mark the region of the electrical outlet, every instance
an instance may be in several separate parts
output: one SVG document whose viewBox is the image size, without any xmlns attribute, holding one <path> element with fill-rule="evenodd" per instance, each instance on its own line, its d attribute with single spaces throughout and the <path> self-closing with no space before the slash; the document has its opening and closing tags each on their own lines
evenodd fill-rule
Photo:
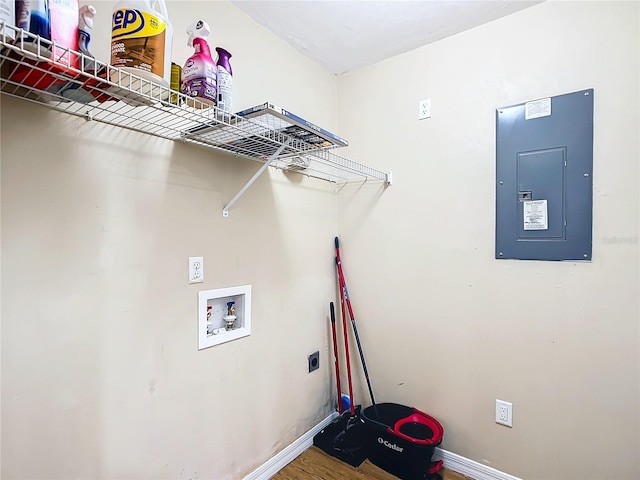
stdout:
<svg viewBox="0 0 640 480">
<path fill-rule="evenodd" d="M 202 283 L 204 280 L 204 268 L 203 257 L 189 257 L 189 272 L 188 270 L 189 278 L 189 283 Z"/>
<path fill-rule="evenodd" d="M 319 351 L 316 351 L 308 356 L 308 372 L 310 373 L 318 369 L 319 367 Z"/>
<path fill-rule="evenodd" d="M 496 399 L 495 415 L 495 419 L 496 423 L 504 425 L 508 427 L 512 427 L 512 403 Z"/>
<path fill-rule="evenodd" d="M 419 101 L 418 108 L 418 118 L 419 120 L 426 119 L 431 117 L 431 99 L 429 98 L 427 99 L 423 99 Z"/>
</svg>

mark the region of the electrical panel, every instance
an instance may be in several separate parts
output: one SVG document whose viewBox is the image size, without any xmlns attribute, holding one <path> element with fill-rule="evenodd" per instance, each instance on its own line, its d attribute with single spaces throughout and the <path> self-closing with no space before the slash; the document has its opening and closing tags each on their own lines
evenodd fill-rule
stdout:
<svg viewBox="0 0 640 480">
<path fill-rule="evenodd" d="M 577 92 L 537 100 L 501 108 L 496 111 L 496 234 L 495 255 L 497 259 L 550 260 L 591 260 L 592 250 L 593 115 L 594 109 L 594 89 L 588 89 Z"/>
</svg>

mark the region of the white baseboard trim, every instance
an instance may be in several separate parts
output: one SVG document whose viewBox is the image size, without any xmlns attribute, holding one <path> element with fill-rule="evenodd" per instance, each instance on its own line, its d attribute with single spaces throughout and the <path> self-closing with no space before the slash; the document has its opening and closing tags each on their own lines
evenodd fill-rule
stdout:
<svg viewBox="0 0 640 480">
<path fill-rule="evenodd" d="M 268 480 L 305 451 L 313 445 L 313 438 L 316 434 L 337 417 L 338 413 L 334 412 L 277 454 L 245 477 L 243 480 Z M 445 468 L 470 477 L 475 480 L 523 480 L 521 479 L 448 451 L 436 447 L 432 460 L 442 460 Z"/>
<path fill-rule="evenodd" d="M 436 447 L 432 460 L 443 460 L 445 468 L 470 477 L 475 480 L 522 480 L 519 478 L 508 474 L 456 454 Z"/>
<path fill-rule="evenodd" d="M 314 427 L 266 462 L 248 475 L 242 480 L 268 480 L 302 453 L 313 445 L 313 437 L 321 430 L 338 416 L 338 412 L 334 412 Z"/>
</svg>

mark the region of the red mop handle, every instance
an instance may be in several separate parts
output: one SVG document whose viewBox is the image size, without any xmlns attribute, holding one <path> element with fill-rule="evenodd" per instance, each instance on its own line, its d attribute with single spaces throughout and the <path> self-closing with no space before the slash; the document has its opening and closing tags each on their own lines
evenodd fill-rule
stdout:
<svg viewBox="0 0 640 480">
<path fill-rule="evenodd" d="M 335 314 L 334 303 L 330 301 L 330 309 L 331 323 L 333 343 L 334 357 L 337 391 L 338 411 L 341 415 L 343 413 L 341 385 L 340 380 L 340 372 L 338 350 L 336 329 L 335 318 Z"/>
<path fill-rule="evenodd" d="M 355 404 L 353 394 L 352 380 L 350 364 L 350 359 L 348 335 L 347 319 L 347 315 L 345 307 L 346 286 L 343 283 L 342 275 L 340 275 L 340 270 L 338 270 L 339 283 L 340 289 L 341 311 L 342 316 L 344 340 L 345 352 L 345 356 L 347 372 L 350 401 L 350 410 L 352 415 L 355 415 Z M 336 264 L 338 264 L 338 259 L 336 256 Z"/>
</svg>

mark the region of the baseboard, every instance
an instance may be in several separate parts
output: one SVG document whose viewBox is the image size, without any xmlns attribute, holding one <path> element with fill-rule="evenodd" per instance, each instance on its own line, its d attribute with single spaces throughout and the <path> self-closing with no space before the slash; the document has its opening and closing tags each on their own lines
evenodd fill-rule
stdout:
<svg viewBox="0 0 640 480">
<path fill-rule="evenodd" d="M 334 412 L 273 457 L 248 475 L 242 480 L 268 480 L 306 450 L 313 445 L 313 437 L 328 424 L 337 417 L 338 413 Z M 432 459 L 443 461 L 445 468 L 463 474 L 475 480 L 521 480 L 521 479 L 443 449 L 437 448 Z"/>
<path fill-rule="evenodd" d="M 279 471 L 301 454 L 313 445 L 313 437 L 334 419 L 338 416 L 338 412 L 334 412 L 314 427 L 266 462 L 248 475 L 242 480 L 268 480 Z"/>
<path fill-rule="evenodd" d="M 522 480 L 519 478 L 508 474 L 456 454 L 439 448 L 437 448 L 433 456 L 433 460 L 442 460 L 444 463 L 444 467 L 448 469 L 470 477 L 475 480 Z"/>
</svg>

